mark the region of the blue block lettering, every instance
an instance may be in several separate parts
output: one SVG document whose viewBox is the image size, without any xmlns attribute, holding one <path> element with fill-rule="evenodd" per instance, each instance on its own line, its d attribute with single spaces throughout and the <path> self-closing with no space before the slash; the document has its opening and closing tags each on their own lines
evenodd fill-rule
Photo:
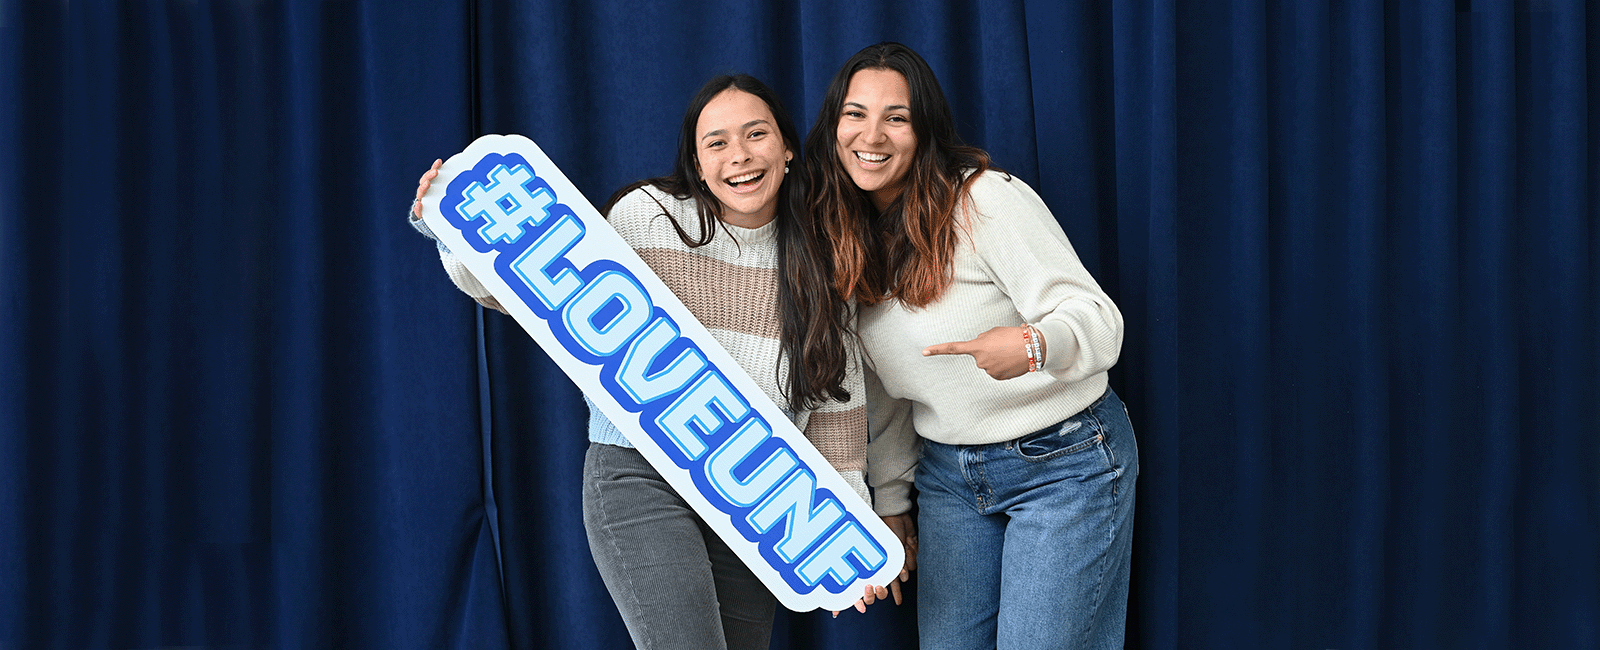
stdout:
<svg viewBox="0 0 1600 650">
<path fill-rule="evenodd" d="M 726 425 L 741 420 L 751 411 L 751 407 L 726 381 L 719 372 L 712 371 L 705 374 L 675 402 L 656 418 L 656 424 L 690 461 L 698 460 L 708 449 L 705 438 L 712 437 Z"/>
<path fill-rule="evenodd" d="M 697 349 L 685 349 L 664 369 L 652 375 L 648 371 L 667 347 L 679 339 L 680 332 L 675 324 L 666 318 L 659 318 L 642 334 L 630 346 L 617 374 L 617 381 L 637 404 L 647 404 L 679 390 L 706 368 L 709 364 Z"/>
<path fill-rule="evenodd" d="M 787 521 L 785 536 L 776 548 L 779 555 L 786 563 L 792 563 L 801 557 L 804 551 L 845 515 L 837 500 L 828 499 L 813 508 L 813 497 L 816 493 L 815 475 L 803 470 L 792 473 L 787 481 L 764 502 L 748 515 L 748 520 L 754 529 L 763 533 L 770 531 L 781 521 Z"/>
<path fill-rule="evenodd" d="M 766 423 L 759 419 L 752 419 L 724 444 L 716 450 L 707 458 L 705 467 L 709 481 L 729 503 L 741 507 L 748 507 L 756 504 L 789 472 L 800 464 L 789 449 L 781 447 L 762 461 L 759 467 L 751 471 L 747 479 L 741 480 L 735 476 L 735 468 L 755 454 L 759 446 L 771 438 L 771 432 Z"/>
<path fill-rule="evenodd" d="M 520 256 L 511 263 L 511 267 L 525 284 L 531 288 L 548 309 L 555 310 L 583 285 L 582 280 L 570 269 L 563 268 L 552 277 L 547 270 L 555 260 L 560 259 L 583 237 L 585 231 L 581 223 L 570 215 L 564 215 L 548 229 Z"/>
<path fill-rule="evenodd" d="M 653 308 L 644 289 L 632 278 L 622 272 L 606 271 L 592 280 L 567 305 L 563 312 L 563 320 L 574 338 L 590 352 L 598 357 L 606 357 L 616 352 L 648 323 Z M 597 317 L 615 302 L 621 302 L 621 311 L 600 323 L 595 322 Z"/>
<path fill-rule="evenodd" d="M 831 576 L 837 584 L 848 584 L 861 574 L 876 571 L 887 561 L 887 554 L 865 534 L 857 522 L 853 521 L 843 526 L 802 563 L 798 570 L 799 575 L 809 585 L 817 585 L 825 576 Z"/>
<path fill-rule="evenodd" d="M 475 181 L 463 192 L 467 200 L 455 208 L 464 219 L 472 221 L 481 217 L 486 221 L 477 231 L 485 242 L 514 242 L 522 236 L 522 223 L 540 224 L 547 216 L 549 207 L 555 203 L 555 197 L 542 188 L 531 194 L 524 185 L 535 178 L 528 166 L 520 165 L 509 168 L 501 164 L 488 173 L 492 183 L 486 186 Z"/>
</svg>

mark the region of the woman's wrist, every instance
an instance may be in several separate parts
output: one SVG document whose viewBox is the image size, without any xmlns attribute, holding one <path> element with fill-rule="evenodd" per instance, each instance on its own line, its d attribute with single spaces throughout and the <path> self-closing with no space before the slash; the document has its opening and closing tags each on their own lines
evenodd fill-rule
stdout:
<svg viewBox="0 0 1600 650">
<path fill-rule="evenodd" d="M 1023 336 L 1024 350 L 1028 363 L 1027 372 L 1037 372 L 1043 370 L 1045 365 L 1045 352 L 1044 339 L 1041 331 L 1037 327 L 1024 322 L 1020 327 Z"/>
<path fill-rule="evenodd" d="M 1030 324 L 1024 323 L 1020 326 L 1023 342 L 1023 350 L 1027 359 L 1027 372 L 1037 372 L 1042 365 L 1042 361 L 1039 359 L 1035 331 Z"/>
<path fill-rule="evenodd" d="M 1041 371 L 1045 368 L 1047 356 L 1046 342 L 1042 331 L 1036 326 L 1030 324 L 1029 326 L 1033 331 L 1033 336 L 1038 355 L 1038 364 Z"/>
</svg>

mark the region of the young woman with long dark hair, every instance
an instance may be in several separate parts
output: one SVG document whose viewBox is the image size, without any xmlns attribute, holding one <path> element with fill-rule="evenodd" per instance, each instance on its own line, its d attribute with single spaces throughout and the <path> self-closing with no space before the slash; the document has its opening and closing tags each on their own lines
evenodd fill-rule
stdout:
<svg viewBox="0 0 1600 650">
<path fill-rule="evenodd" d="M 776 403 L 845 479 L 870 503 L 863 479 L 866 436 L 863 380 L 850 331 L 853 315 L 831 286 L 831 266 L 804 209 L 803 171 L 791 163 L 799 149 L 799 134 L 773 92 L 748 74 L 710 79 L 693 97 L 683 119 L 677 155 L 670 175 L 635 182 L 614 194 L 601 210 L 615 229 Z M 592 555 L 635 644 L 641 648 L 767 648 L 776 598 L 592 403 L 583 487 L 584 518 Z M 447 250 L 440 249 L 444 264 L 461 289 L 489 307 L 500 307 Z M 418 198 L 437 174 L 438 162 L 419 181 Z M 418 211 L 412 222 L 427 234 Z"/>
<path fill-rule="evenodd" d="M 842 295 L 861 304 L 858 329 L 868 368 L 868 405 L 872 431 L 868 471 L 880 516 L 910 511 L 910 483 L 918 488 L 916 529 L 903 528 L 919 572 L 918 617 L 922 648 L 1121 648 L 1123 641 L 1138 458 L 1128 414 L 1106 379 L 1120 352 L 1124 321 L 1115 305 L 1086 270 L 1051 212 L 1029 185 L 991 167 L 985 151 L 962 144 L 937 79 L 924 59 L 902 44 L 885 43 L 867 47 L 849 59 L 833 79 L 807 142 L 811 211 L 832 242 L 836 286 Z"/>
</svg>

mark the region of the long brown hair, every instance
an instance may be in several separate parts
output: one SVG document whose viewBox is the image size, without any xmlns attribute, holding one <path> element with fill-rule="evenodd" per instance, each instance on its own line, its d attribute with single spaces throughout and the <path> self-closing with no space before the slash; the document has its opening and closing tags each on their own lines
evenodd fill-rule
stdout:
<svg viewBox="0 0 1600 650">
<path fill-rule="evenodd" d="M 789 362 L 787 376 L 776 377 L 785 390 L 790 411 L 807 410 L 828 399 L 847 401 L 851 395 L 843 388 L 848 362 L 846 352 L 850 339 L 850 315 L 848 305 L 833 289 L 829 249 L 805 208 L 805 170 L 800 165 L 784 177 L 777 198 L 776 220 L 777 269 L 779 278 L 778 299 L 781 350 Z M 670 175 L 637 181 L 615 192 L 600 210 L 608 217 L 611 209 L 623 196 L 648 184 L 679 199 L 695 199 L 699 221 L 699 237 L 693 239 L 664 206 L 663 211 L 686 246 L 693 248 L 709 244 L 722 226 L 723 204 L 699 182 L 695 132 L 701 112 L 718 94 L 731 89 L 752 94 L 768 105 L 787 148 L 799 156 L 799 132 L 773 91 L 758 79 L 741 73 L 712 78 L 693 96 L 682 122 L 677 155 Z"/>
<path fill-rule="evenodd" d="M 930 66 L 911 49 L 899 43 L 885 42 L 864 48 L 845 62 L 830 84 L 807 140 L 806 166 L 814 186 L 807 204 L 833 245 L 834 285 L 845 298 L 872 305 L 894 297 L 913 307 L 923 307 L 937 300 L 951 284 L 951 269 L 958 240 L 955 214 L 977 177 L 992 166 L 985 151 L 964 144 L 956 132 L 949 105 Z M 849 83 L 857 72 L 868 69 L 890 70 L 901 74 L 909 85 L 911 124 L 918 143 L 899 197 L 880 213 L 866 194 L 856 186 L 838 157 L 837 129 Z"/>
</svg>

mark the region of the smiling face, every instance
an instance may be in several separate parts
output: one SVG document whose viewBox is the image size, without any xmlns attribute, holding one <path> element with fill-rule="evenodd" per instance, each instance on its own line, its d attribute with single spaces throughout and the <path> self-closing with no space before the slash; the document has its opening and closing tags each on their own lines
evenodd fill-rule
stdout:
<svg viewBox="0 0 1600 650">
<path fill-rule="evenodd" d="M 759 227 L 771 221 L 775 215 L 778 193 L 784 178 L 786 163 L 793 157 L 777 127 L 771 109 L 758 96 L 736 89 L 728 89 L 715 96 L 702 110 L 697 122 L 696 171 L 715 197 L 723 204 L 722 220 L 732 225 L 749 228 Z"/>
<path fill-rule="evenodd" d="M 877 208 L 881 211 L 900 195 L 917 146 L 917 138 L 912 128 L 910 108 L 910 88 L 904 76 L 892 70 L 865 69 L 853 74 L 847 90 L 836 130 L 837 148 L 840 161 L 858 188 L 868 192 Z"/>
</svg>

